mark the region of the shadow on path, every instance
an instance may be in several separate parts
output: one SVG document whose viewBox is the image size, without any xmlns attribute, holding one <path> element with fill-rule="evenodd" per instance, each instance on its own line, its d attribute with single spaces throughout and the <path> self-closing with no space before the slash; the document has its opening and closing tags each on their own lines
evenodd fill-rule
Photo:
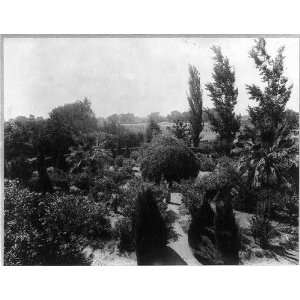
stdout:
<svg viewBox="0 0 300 300">
<path fill-rule="evenodd" d="M 161 259 L 160 264 L 163 265 L 187 265 L 187 263 L 171 248 L 167 246 L 161 251 L 160 255 Z"/>
<path fill-rule="evenodd" d="M 155 253 L 153 253 L 146 255 L 142 258 L 140 264 L 138 265 L 187 265 L 187 263 L 171 248 L 167 246 L 160 250 Z"/>
</svg>

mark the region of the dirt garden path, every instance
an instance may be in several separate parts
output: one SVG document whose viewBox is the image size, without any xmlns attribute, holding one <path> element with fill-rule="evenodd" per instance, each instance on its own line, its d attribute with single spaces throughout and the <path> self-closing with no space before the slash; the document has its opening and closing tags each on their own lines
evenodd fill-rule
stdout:
<svg viewBox="0 0 300 300">
<path fill-rule="evenodd" d="M 178 193 L 171 193 L 171 201 L 169 205 L 168 204 L 168 209 L 172 211 L 176 214 L 177 218 L 173 226 L 174 230 L 178 236 L 178 240 L 174 242 L 170 242 L 168 246 L 174 250 L 186 263 L 188 265 L 201 265 L 201 264 L 194 256 L 190 247 L 189 246 L 187 233 L 184 232 L 180 223 L 180 218 L 179 207 L 181 203 L 181 195 Z"/>
</svg>

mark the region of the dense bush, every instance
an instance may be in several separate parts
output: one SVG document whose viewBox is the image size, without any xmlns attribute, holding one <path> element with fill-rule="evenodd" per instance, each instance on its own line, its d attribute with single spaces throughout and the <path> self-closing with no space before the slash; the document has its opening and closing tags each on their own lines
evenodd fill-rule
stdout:
<svg viewBox="0 0 300 300">
<path fill-rule="evenodd" d="M 196 155 L 199 161 L 199 167 L 200 171 L 208 171 L 210 172 L 214 170 L 216 166 L 216 163 L 214 159 L 204 154 L 199 153 Z"/>
<path fill-rule="evenodd" d="M 270 241 L 270 239 L 275 236 L 274 235 L 275 232 L 270 220 L 266 215 L 262 214 L 258 214 L 254 216 L 253 216 L 251 220 L 251 231 L 253 236 L 255 240 L 260 246 L 261 248 L 266 249 L 268 248 Z"/>
<path fill-rule="evenodd" d="M 197 184 L 196 184 L 191 180 L 182 180 L 180 184 L 176 183 L 174 185 L 174 189 L 182 194 L 182 201 L 186 207 L 189 211 L 189 212 L 192 216 L 201 206 L 203 202 L 204 198 L 205 191 L 203 187 Z"/>
<path fill-rule="evenodd" d="M 217 165 L 214 171 L 207 176 L 203 177 L 204 178 L 197 179 L 196 185 L 200 188 L 204 189 L 205 191 L 212 190 L 218 191 L 220 189 L 226 186 L 239 186 L 240 182 L 240 177 L 238 172 L 235 166 L 233 161 L 228 158 L 224 157 L 216 160 Z"/>
<path fill-rule="evenodd" d="M 126 251 L 131 252 L 135 250 L 135 233 L 133 227 L 133 223 L 131 219 L 127 218 L 120 218 L 122 219 L 118 220 L 115 226 L 115 230 L 117 235 L 117 237 L 119 240 L 118 247 L 120 252 L 122 252 Z"/>
<path fill-rule="evenodd" d="M 141 169 L 143 177 L 149 180 L 152 180 L 159 183 L 163 177 L 170 183 L 184 179 L 192 178 L 197 176 L 199 168 L 197 159 L 191 150 L 186 147 L 182 141 L 180 141 L 173 137 L 160 135 L 155 137 L 147 148 L 143 152 L 143 157 L 141 165 Z"/>
<path fill-rule="evenodd" d="M 118 186 L 110 176 L 102 176 L 104 177 L 99 177 L 95 178 L 92 186 L 90 190 L 90 194 L 92 195 L 94 200 L 99 203 L 101 203 L 109 208 L 112 206 L 113 199 L 113 195 L 114 195 L 118 194 L 119 188 Z"/>
<path fill-rule="evenodd" d="M 187 189 L 188 185 L 185 184 L 184 198 L 189 199 L 184 202 L 189 204 L 189 210 L 192 218 L 188 233 L 189 244 L 194 249 L 196 258 L 203 264 L 239 264 L 239 258 L 238 253 L 240 248 L 238 227 L 237 227 L 231 204 L 230 187 L 226 187 L 222 188 L 216 192 L 211 190 L 205 191 L 190 185 L 191 188 Z M 214 199 L 216 206 L 216 212 L 211 208 L 210 201 Z"/>
<path fill-rule="evenodd" d="M 60 194 L 56 193 L 43 195 L 30 192 L 26 189 L 20 187 L 18 183 L 14 181 L 5 181 L 5 216 L 4 220 L 5 234 L 4 242 L 5 244 L 5 265 L 68 265 L 87 264 L 88 262 L 81 253 L 84 247 L 98 240 L 99 241 L 109 238 L 111 230 L 109 221 L 104 217 L 100 206 L 84 197 Z"/>
<path fill-rule="evenodd" d="M 129 180 L 133 178 L 134 174 L 132 168 L 125 165 L 121 168 L 116 169 L 112 170 L 109 170 L 105 171 L 104 176 L 106 176 L 112 179 L 115 184 L 121 185 L 125 183 Z"/>
<path fill-rule="evenodd" d="M 273 202 L 272 207 L 272 218 L 276 220 L 297 226 L 298 226 L 299 220 L 299 196 L 296 194 L 291 194 L 287 193 L 283 195 L 278 194 L 280 195 L 276 200 L 278 200 Z"/>
</svg>

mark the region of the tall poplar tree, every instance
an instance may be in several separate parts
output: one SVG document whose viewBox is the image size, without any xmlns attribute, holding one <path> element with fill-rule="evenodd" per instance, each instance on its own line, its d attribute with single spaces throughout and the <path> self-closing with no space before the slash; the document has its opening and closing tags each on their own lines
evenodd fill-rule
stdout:
<svg viewBox="0 0 300 300">
<path fill-rule="evenodd" d="M 190 108 L 190 121 L 192 129 L 192 138 L 194 147 L 198 147 L 200 139 L 199 135 L 202 131 L 204 125 L 202 116 L 203 108 L 202 92 L 201 85 L 200 76 L 199 72 L 195 66 L 190 65 L 189 68 L 189 92 L 187 97 Z"/>
<path fill-rule="evenodd" d="M 240 127 L 240 116 L 235 115 L 234 108 L 237 103 L 238 90 L 235 86 L 235 73 L 232 67 L 230 66 L 228 58 L 223 56 L 220 47 L 214 46 L 212 48 L 215 55 L 214 58 L 215 62 L 212 76 L 213 82 L 206 84 L 206 88 L 209 94 L 208 94 L 214 104 L 215 112 L 214 114 L 208 112 L 208 116 L 213 130 L 218 133 L 221 144 L 224 148 L 225 152 L 229 152 L 236 134 Z"/>
</svg>

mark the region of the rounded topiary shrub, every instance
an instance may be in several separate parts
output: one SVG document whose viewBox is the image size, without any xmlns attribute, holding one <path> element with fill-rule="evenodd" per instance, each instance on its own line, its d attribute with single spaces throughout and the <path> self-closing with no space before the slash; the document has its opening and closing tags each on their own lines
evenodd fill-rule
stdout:
<svg viewBox="0 0 300 300">
<path fill-rule="evenodd" d="M 182 179 L 187 179 L 196 177 L 199 170 L 199 165 L 197 159 L 194 154 L 182 141 L 170 136 L 159 135 L 153 138 L 152 142 L 144 149 L 141 165 L 141 169 L 143 178 L 159 183 L 161 179 L 166 179 L 170 184 L 174 181 L 179 181 Z"/>
</svg>

